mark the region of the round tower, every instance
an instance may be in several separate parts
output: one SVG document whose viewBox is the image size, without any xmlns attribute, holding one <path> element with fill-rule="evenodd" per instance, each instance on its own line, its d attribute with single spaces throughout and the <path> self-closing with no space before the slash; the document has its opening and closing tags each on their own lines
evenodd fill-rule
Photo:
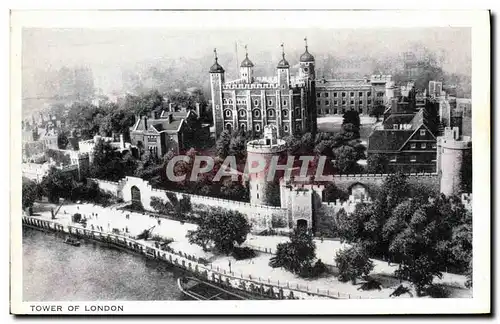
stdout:
<svg viewBox="0 0 500 324">
<path fill-rule="evenodd" d="M 460 136 L 458 127 L 451 128 L 446 126 L 443 136 L 438 137 L 437 142 L 437 168 L 440 179 L 440 192 L 448 196 L 454 195 L 458 195 L 462 193 L 471 191 L 470 184 L 472 176 L 471 172 L 472 142 L 470 137 L 466 136 Z"/>
<path fill-rule="evenodd" d="M 264 127 L 264 138 L 247 142 L 247 167 L 249 180 L 250 202 L 252 204 L 275 206 L 280 205 L 280 195 L 279 180 L 284 174 L 284 170 L 277 170 L 276 166 L 280 167 L 286 165 L 286 160 L 287 156 L 286 149 L 286 143 L 283 139 L 278 139 L 276 125 L 269 125 Z"/>
</svg>

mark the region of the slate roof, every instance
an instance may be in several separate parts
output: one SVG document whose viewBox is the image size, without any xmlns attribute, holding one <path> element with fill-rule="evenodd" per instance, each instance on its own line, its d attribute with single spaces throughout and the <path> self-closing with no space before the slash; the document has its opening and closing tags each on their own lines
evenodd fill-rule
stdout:
<svg viewBox="0 0 500 324">
<path fill-rule="evenodd" d="M 158 119 L 147 119 L 148 130 L 152 129 L 158 132 L 158 133 L 165 132 L 172 134 L 173 133 L 177 133 L 180 129 L 183 122 L 193 111 L 187 111 L 169 112 L 163 111 Z M 144 127 L 144 118 L 140 118 L 133 127 L 133 131 L 137 131 L 141 132 L 146 130 Z M 168 115 L 172 115 L 172 119 L 170 122 Z"/>
<path fill-rule="evenodd" d="M 391 151 L 399 151 L 402 146 L 406 143 L 416 130 L 420 128 L 423 125 L 428 123 L 425 117 L 425 110 L 421 109 L 417 113 L 412 115 L 408 114 L 394 114 L 389 116 L 384 123 L 384 127 L 388 126 L 386 129 L 374 130 L 368 140 L 368 151 L 374 152 L 378 151 L 382 151 L 386 152 Z M 411 124 L 411 128 L 406 130 L 396 130 L 392 129 L 392 124 Z"/>
<path fill-rule="evenodd" d="M 408 139 L 414 132 L 414 130 L 374 130 L 370 136 L 368 142 L 368 151 L 398 151 Z"/>
</svg>

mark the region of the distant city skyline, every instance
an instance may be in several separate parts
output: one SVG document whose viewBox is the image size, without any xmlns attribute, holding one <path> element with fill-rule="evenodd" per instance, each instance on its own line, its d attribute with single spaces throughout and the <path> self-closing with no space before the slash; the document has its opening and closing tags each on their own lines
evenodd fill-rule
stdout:
<svg viewBox="0 0 500 324">
<path fill-rule="evenodd" d="M 235 62 L 235 43 L 239 44 L 238 61 L 244 58 L 244 45 L 248 45 L 249 55 L 257 66 L 262 55 L 269 60 L 278 61 L 281 55 L 280 43 L 284 43 L 287 59 L 294 60 L 304 47 L 304 39 L 307 35 L 310 51 L 319 58 L 327 54 L 339 59 L 389 56 L 399 54 L 419 44 L 433 52 L 444 57 L 443 70 L 453 73 L 470 74 L 471 58 L 471 36 L 469 28 L 457 28 L 438 27 L 434 28 L 389 28 L 355 29 L 241 29 L 230 30 L 216 29 L 211 30 L 142 28 L 98 29 L 53 29 L 27 28 L 23 30 L 23 72 L 25 77 L 29 77 L 33 71 L 48 70 L 55 70 L 64 66 L 73 67 L 91 67 L 95 81 L 95 86 L 107 92 L 122 81 L 123 70 L 133 70 L 135 65 L 173 60 L 204 58 L 211 54 L 216 47 L 221 56 L 232 57 Z M 321 61 L 318 61 L 317 68 L 321 70 Z M 221 60 L 221 65 L 230 64 Z"/>
</svg>

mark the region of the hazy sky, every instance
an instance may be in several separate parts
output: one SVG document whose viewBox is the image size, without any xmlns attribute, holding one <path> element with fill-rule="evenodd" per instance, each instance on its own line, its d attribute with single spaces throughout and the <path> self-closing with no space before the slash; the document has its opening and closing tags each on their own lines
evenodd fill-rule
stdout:
<svg viewBox="0 0 500 324">
<path fill-rule="evenodd" d="M 444 70 L 451 72 L 470 73 L 471 59 L 471 36 L 469 28 L 431 28 L 349 29 L 326 29 L 248 30 L 214 30 L 144 29 L 30 29 L 23 30 L 23 69 L 27 72 L 33 69 L 59 68 L 63 66 L 87 66 L 92 69 L 96 80 L 96 86 L 105 88 L 106 84 L 118 78 L 120 68 L 128 68 L 141 61 L 178 59 L 183 57 L 197 58 L 212 54 L 214 46 L 222 53 L 234 53 L 235 42 L 248 45 L 249 54 L 263 52 L 271 52 L 274 60 L 280 57 L 280 44 L 284 42 L 286 53 L 303 52 L 304 43 L 303 39 L 307 35 L 310 52 L 314 55 L 330 54 L 336 57 L 361 56 L 367 55 L 376 56 L 392 55 L 409 49 L 410 45 L 418 42 L 434 52 L 444 54 Z M 253 61 L 257 66 L 259 62 Z M 240 58 L 244 55 L 240 52 Z"/>
</svg>

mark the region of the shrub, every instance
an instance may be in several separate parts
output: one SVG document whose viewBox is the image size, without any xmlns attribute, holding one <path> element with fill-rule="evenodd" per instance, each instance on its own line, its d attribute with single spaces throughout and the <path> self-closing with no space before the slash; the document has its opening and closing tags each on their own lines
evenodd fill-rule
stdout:
<svg viewBox="0 0 500 324">
<path fill-rule="evenodd" d="M 256 255 L 255 251 L 247 247 L 242 247 L 244 248 L 239 247 L 235 247 L 232 252 L 231 255 L 233 257 L 237 260 L 240 260 L 254 258 Z"/>
<path fill-rule="evenodd" d="M 335 259 L 337 266 L 339 270 L 339 277 L 338 277 L 341 282 L 345 282 L 350 281 L 355 284 L 357 278 L 363 275 L 368 275 L 374 267 L 373 262 L 369 259 L 367 254 L 365 250 L 359 247 L 354 246 L 344 250 L 337 252 Z"/>
</svg>

